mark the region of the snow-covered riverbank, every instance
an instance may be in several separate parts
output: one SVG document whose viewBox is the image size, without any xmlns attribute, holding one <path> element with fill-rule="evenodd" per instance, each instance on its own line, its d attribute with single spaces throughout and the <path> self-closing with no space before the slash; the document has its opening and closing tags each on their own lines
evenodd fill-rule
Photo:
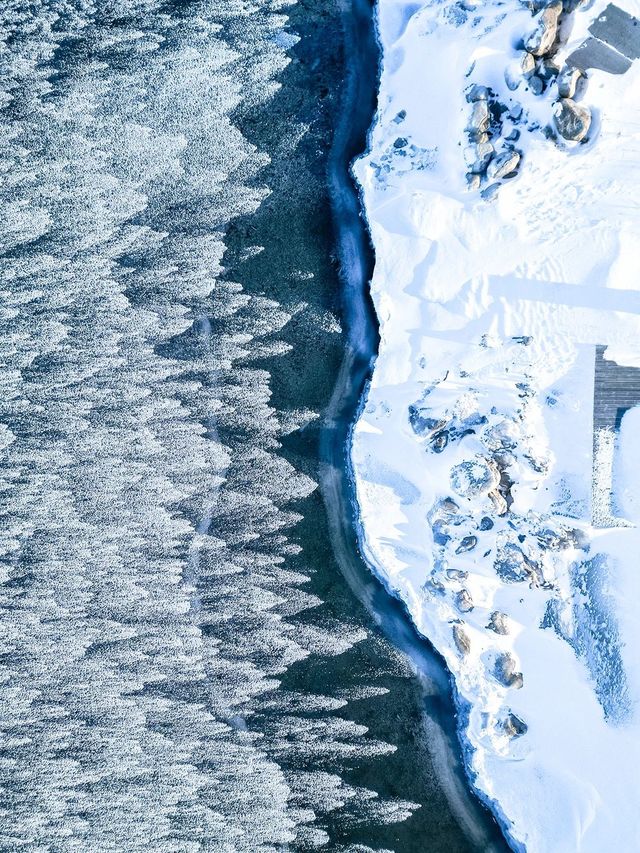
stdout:
<svg viewBox="0 0 640 853">
<path fill-rule="evenodd" d="M 634 262 L 639 243 L 640 63 L 618 76 L 591 70 L 584 100 L 594 117 L 584 145 L 549 139 L 558 89 L 552 77 L 541 95 L 521 73 L 517 44 L 536 28 L 531 12 L 518 2 L 455 5 L 379 0 L 379 29 L 384 55 L 378 116 L 367 155 L 356 166 L 377 256 L 372 292 L 382 331 L 380 351 L 367 402 L 354 433 L 352 452 L 367 555 L 375 571 L 404 600 L 416 624 L 446 658 L 462 701 L 470 706 L 462 734 L 476 786 L 497 812 L 514 844 L 532 851 L 632 850 L 640 843 L 634 780 L 640 756 L 638 632 L 635 613 L 640 591 L 634 556 L 640 546 L 637 529 L 640 495 L 633 444 L 636 415 L 627 395 L 620 407 L 621 433 L 598 432 L 592 501 L 594 378 L 597 345 L 605 348 L 604 363 L 639 366 L 640 300 Z M 522 155 L 517 176 L 502 183 L 491 202 L 467 187 L 469 130 L 473 107 L 466 98 L 472 85 L 491 87 L 491 131 L 497 154 L 513 149 Z M 579 45 L 607 4 L 600 2 L 562 18 L 558 64 Z M 624 10 L 638 16 L 640 3 L 623 2 Z"/>
</svg>

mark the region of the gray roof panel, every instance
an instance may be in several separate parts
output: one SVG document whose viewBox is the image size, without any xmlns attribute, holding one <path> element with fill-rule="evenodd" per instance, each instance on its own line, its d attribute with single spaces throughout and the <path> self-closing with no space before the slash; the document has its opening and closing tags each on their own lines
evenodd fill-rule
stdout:
<svg viewBox="0 0 640 853">
<path fill-rule="evenodd" d="M 567 64 L 584 72 L 590 69 L 598 69 L 613 74 L 624 74 L 632 65 L 631 60 L 597 39 L 590 37 L 573 52 L 567 59 Z"/>
<path fill-rule="evenodd" d="M 589 32 L 595 37 L 613 47 L 625 56 L 633 60 L 640 57 L 640 21 L 614 4 L 609 4 L 596 20 L 590 25 Z"/>
</svg>

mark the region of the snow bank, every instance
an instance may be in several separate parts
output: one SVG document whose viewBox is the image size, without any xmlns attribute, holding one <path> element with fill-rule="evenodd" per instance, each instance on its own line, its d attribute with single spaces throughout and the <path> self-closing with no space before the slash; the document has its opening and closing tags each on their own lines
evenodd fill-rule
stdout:
<svg viewBox="0 0 640 853">
<path fill-rule="evenodd" d="M 640 812 L 635 785 L 640 758 L 640 629 L 637 614 L 640 499 L 637 409 L 624 403 L 619 431 L 594 423 L 594 366 L 597 346 L 607 347 L 604 358 L 633 368 L 640 364 L 640 299 L 636 261 L 640 240 L 640 62 L 619 77 L 593 70 L 584 99 L 594 117 L 586 143 L 573 145 L 550 139 L 556 84 L 537 97 L 523 78 L 513 91 L 505 83 L 505 73 L 517 82 L 518 42 L 536 27 L 530 11 L 517 2 L 466 4 L 378 0 L 379 30 L 384 60 L 377 117 L 367 154 L 355 165 L 378 258 L 371 290 L 380 322 L 380 352 L 366 403 L 354 432 L 352 452 L 366 553 L 375 572 L 404 600 L 417 626 L 444 655 L 468 714 L 461 715 L 469 769 L 477 789 L 496 811 L 515 847 L 533 851 L 628 851 L 640 848 Z M 491 87 L 501 108 L 502 137 L 512 133 L 522 158 L 517 177 L 504 181 L 492 202 L 467 189 L 465 154 L 470 107 L 464 94 L 472 84 Z M 585 39 L 589 25 L 607 4 L 600 0 L 564 18 L 560 62 Z M 638 0 L 619 3 L 630 14 L 640 14 Z"/>
</svg>

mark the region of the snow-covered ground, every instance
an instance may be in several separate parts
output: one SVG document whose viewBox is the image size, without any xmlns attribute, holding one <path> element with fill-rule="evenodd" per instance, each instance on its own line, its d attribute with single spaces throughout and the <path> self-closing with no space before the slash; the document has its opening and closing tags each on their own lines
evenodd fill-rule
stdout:
<svg viewBox="0 0 640 853">
<path fill-rule="evenodd" d="M 627 366 L 640 366 L 640 285 L 637 274 L 640 245 L 640 61 L 619 77 L 592 70 L 582 102 L 592 108 L 593 124 L 585 144 L 558 143 L 549 137 L 557 86 L 535 96 L 524 78 L 511 90 L 504 79 L 518 82 L 518 42 L 536 27 L 531 12 L 518 1 L 473 3 L 378 1 L 379 34 L 384 52 L 379 107 L 368 153 L 356 165 L 377 256 L 372 292 L 381 327 L 380 351 L 368 396 L 354 433 L 352 451 L 365 550 L 374 570 L 405 602 L 417 626 L 444 656 L 455 678 L 470 772 L 480 793 L 492 804 L 515 847 L 548 853 L 640 850 L 640 713 L 640 571 L 640 452 L 637 442 L 640 412 L 632 407 L 622 417 L 619 434 L 599 432 L 593 469 L 594 348 L 606 345 L 605 359 Z M 516 128 L 522 135 L 512 144 L 523 155 L 517 176 L 504 182 L 491 202 L 467 187 L 465 155 L 471 106 L 464 95 L 472 84 L 491 87 L 502 112 L 493 129 L 499 145 Z M 559 62 L 581 43 L 606 2 L 600 0 L 564 17 Z M 628 13 L 640 15 L 639 0 L 619 0 Z"/>
</svg>

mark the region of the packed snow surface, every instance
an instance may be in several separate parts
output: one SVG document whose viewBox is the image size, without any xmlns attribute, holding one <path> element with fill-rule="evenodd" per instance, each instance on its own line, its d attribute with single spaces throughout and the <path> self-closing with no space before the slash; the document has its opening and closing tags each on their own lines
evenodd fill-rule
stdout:
<svg viewBox="0 0 640 853">
<path fill-rule="evenodd" d="M 519 45 L 537 26 L 530 9 L 515 0 L 496 3 L 378 1 L 378 24 L 383 57 L 378 113 L 367 154 L 355 166 L 378 259 L 371 287 L 380 326 L 380 350 L 370 388 L 353 435 L 352 454 L 366 555 L 375 571 L 407 607 L 419 630 L 435 643 L 454 675 L 469 770 L 476 787 L 499 817 L 514 847 L 534 852 L 640 850 L 640 814 L 637 779 L 640 756 L 639 551 L 640 490 L 639 411 L 633 398 L 634 369 L 640 367 L 640 298 L 636 264 L 640 237 L 640 61 L 618 76 L 591 70 L 582 102 L 592 110 L 592 127 L 582 145 L 559 140 L 552 131 L 556 83 L 537 96 L 519 70 Z M 488 193 L 467 188 L 468 90 L 473 84 L 490 87 L 495 97 L 494 142 L 498 148 L 510 134 L 522 158 L 516 175 Z M 586 39 L 589 27 L 607 4 L 599 0 L 562 17 L 558 64 Z M 617 407 L 615 381 L 594 381 L 598 358 L 624 386 Z M 637 17 L 640 3 L 623 0 L 618 5 Z"/>
</svg>

